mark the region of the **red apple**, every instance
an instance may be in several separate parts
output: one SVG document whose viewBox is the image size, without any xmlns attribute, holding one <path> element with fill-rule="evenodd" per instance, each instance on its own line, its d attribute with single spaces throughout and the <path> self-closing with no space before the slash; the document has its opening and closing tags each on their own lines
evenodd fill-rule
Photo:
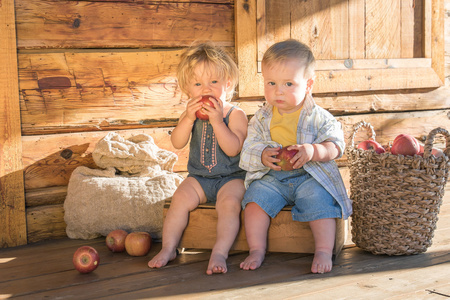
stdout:
<svg viewBox="0 0 450 300">
<path fill-rule="evenodd" d="M 407 156 L 407 155 L 412 156 L 419 154 L 420 150 L 420 145 L 417 139 L 410 135 L 404 134 L 399 134 L 394 140 L 393 145 L 392 143 L 391 153 L 395 155 L 401 154 Z"/>
<path fill-rule="evenodd" d="M 119 229 L 112 231 L 107 235 L 106 240 L 106 244 L 109 249 L 113 252 L 121 252 L 125 251 L 125 239 L 128 234 L 126 231 Z"/>
<path fill-rule="evenodd" d="M 217 100 L 215 97 L 208 95 L 204 95 L 200 101 L 198 101 L 202 103 L 210 106 L 214 108 L 215 107 L 213 103 L 209 100 L 209 98 L 213 98 Z M 196 112 L 196 116 L 198 119 L 205 120 L 209 120 L 209 116 L 207 114 L 203 113 L 203 107 Z"/>
<path fill-rule="evenodd" d="M 149 251 L 151 247 L 152 240 L 150 234 L 146 232 L 133 232 L 128 234 L 125 240 L 125 247 L 128 254 L 132 256 L 145 256 Z"/>
<path fill-rule="evenodd" d="M 98 267 L 100 260 L 99 254 L 98 253 L 93 247 L 87 246 L 83 246 L 79 248 L 78 248 L 74 254 L 73 257 L 73 263 L 76 269 L 81 273 L 89 273 L 93 271 Z"/>
<path fill-rule="evenodd" d="M 432 147 L 434 148 L 432 148 L 432 152 L 431 154 L 435 156 L 437 158 L 444 156 L 444 152 L 440 149 Z M 423 158 L 424 152 L 424 147 L 421 143 L 420 145 L 420 149 L 418 155 L 422 156 Z"/>
<path fill-rule="evenodd" d="M 290 150 L 286 149 L 290 146 L 286 146 L 288 147 L 284 147 L 279 150 L 279 154 L 275 157 L 281 161 L 277 163 L 278 167 L 279 165 L 283 171 L 290 171 L 294 169 L 293 166 L 294 164 L 289 161 L 295 156 L 295 155 L 298 151 L 294 149 L 295 150 Z"/>
<path fill-rule="evenodd" d="M 432 148 L 432 153 L 436 158 L 444 156 L 444 152 L 440 149 L 436 148 Z"/>
<path fill-rule="evenodd" d="M 359 149 L 366 150 L 373 150 L 377 153 L 379 154 L 384 153 L 386 152 L 383 146 L 377 142 L 372 140 L 366 140 L 358 144 L 357 148 Z"/>
<path fill-rule="evenodd" d="M 419 151 L 418 155 L 423 156 L 424 152 L 424 145 L 420 144 L 419 147 Z"/>
</svg>

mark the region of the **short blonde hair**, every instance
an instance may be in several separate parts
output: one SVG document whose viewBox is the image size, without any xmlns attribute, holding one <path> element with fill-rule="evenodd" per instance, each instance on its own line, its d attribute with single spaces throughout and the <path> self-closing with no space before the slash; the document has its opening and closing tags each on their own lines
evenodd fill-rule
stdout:
<svg viewBox="0 0 450 300">
<path fill-rule="evenodd" d="M 310 48 L 306 45 L 294 39 L 289 39 L 284 41 L 273 44 L 265 53 L 262 60 L 262 67 L 267 66 L 268 67 L 276 63 L 283 63 L 291 59 L 297 59 L 305 64 L 305 71 L 304 78 L 308 79 L 314 77 L 315 63 L 315 59 L 313 54 Z"/>
<path fill-rule="evenodd" d="M 188 95 L 188 85 L 194 76 L 194 68 L 202 64 L 215 68 L 218 76 L 223 79 L 229 80 L 231 81 L 231 85 L 227 92 L 227 101 L 230 101 L 234 95 L 236 87 L 238 83 L 238 68 L 236 64 L 229 54 L 222 49 L 215 46 L 211 43 L 202 43 L 188 48 L 181 56 L 181 60 L 177 69 L 177 75 L 178 83 L 182 92 Z"/>
</svg>

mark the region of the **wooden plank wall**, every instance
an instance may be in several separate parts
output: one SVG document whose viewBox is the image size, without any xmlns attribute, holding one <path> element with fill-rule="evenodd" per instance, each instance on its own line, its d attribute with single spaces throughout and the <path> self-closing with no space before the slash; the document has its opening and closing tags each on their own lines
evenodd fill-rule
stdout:
<svg viewBox="0 0 450 300">
<path fill-rule="evenodd" d="M 22 132 L 23 164 L 28 242 L 64 237 L 63 204 L 71 172 L 78 166 L 96 167 L 91 155 L 97 141 L 112 130 L 117 130 L 125 137 L 140 133 L 151 134 L 161 148 L 173 151 L 180 156 L 174 171 L 186 172 L 187 149 L 175 150 L 170 144 L 170 134 L 185 106 L 185 99 L 176 85 L 175 70 L 182 49 L 195 41 L 211 40 L 234 55 L 235 51 L 234 17 L 235 9 L 233 0 L 191 0 L 145 1 L 123 0 L 105 1 L 15 0 L 17 36 L 20 109 Z M 385 144 L 400 133 L 409 133 L 421 139 L 433 128 L 443 126 L 450 129 L 450 96 L 448 80 L 447 86 L 436 90 L 409 90 L 377 92 L 327 94 L 315 95 L 317 102 L 331 112 L 342 122 L 347 137 L 349 137 L 353 124 L 361 120 L 369 121 L 377 130 L 377 140 Z M 251 116 L 263 103 L 263 99 L 236 98 L 235 102 Z M 449 54 L 450 0 L 446 0 L 446 77 L 450 79 Z M 344 177 L 348 180 L 345 157 L 339 161 Z"/>
<path fill-rule="evenodd" d="M 0 3 L 0 106 L 0 222 L 0 247 L 14 246 L 26 244 L 27 240 L 25 216 L 25 207 L 23 189 L 22 160 L 22 151 L 20 127 L 20 111 L 18 103 L 18 83 L 15 30 L 14 4 L 14 0 L 7 0 Z"/>
<path fill-rule="evenodd" d="M 65 236 L 65 225 L 63 219 L 63 207 L 68 181 L 73 170 L 80 165 L 96 168 L 91 155 L 97 141 L 103 137 L 111 130 L 118 130 L 125 137 L 140 133 L 150 134 L 161 148 L 174 151 L 170 143 L 170 134 L 185 106 L 185 99 L 176 85 L 175 72 L 182 49 L 195 41 L 210 40 L 221 46 L 234 55 L 234 4 L 232 0 L 170 1 L 137 1 L 129 0 L 107 1 L 95 1 L 17 0 L 16 5 L 16 15 L 21 114 L 27 226 L 29 242 Z M 187 149 L 175 151 L 180 157 L 174 171 L 186 172 Z"/>
</svg>

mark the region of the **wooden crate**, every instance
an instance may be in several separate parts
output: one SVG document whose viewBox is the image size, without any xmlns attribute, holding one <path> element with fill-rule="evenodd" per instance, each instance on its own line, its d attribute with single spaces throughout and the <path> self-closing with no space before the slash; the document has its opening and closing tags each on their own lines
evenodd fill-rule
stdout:
<svg viewBox="0 0 450 300">
<path fill-rule="evenodd" d="M 298 222 L 292 220 L 291 211 L 291 207 L 287 205 L 271 222 L 268 233 L 268 238 L 267 251 L 274 252 L 309 253 L 314 253 L 314 239 L 310 228 L 308 222 Z M 214 204 L 203 204 L 190 213 L 188 226 L 185 230 L 179 245 L 180 248 L 209 249 L 213 248 L 216 238 L 217 215 Z M 334 251 L 335 258 L 342 249 L 347 236 L 347 232 L 348 222 L 342 219 L 336 219 L 336 237 Z M 231 250 L 249 250 L 245 236 L 244 217 L 243 211 L 241 212 L 241 227 Z M 164 218 L 171 203 L 167 201 L 164 208 Z"/>
</svg>

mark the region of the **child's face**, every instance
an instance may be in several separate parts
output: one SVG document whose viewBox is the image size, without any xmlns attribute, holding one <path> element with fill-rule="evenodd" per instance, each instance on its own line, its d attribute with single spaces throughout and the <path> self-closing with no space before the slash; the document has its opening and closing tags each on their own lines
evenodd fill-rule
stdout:
<svg viewBox="0 0 450 300">
<path fill-rule="evenodd" d="M 194 71 L 194 75 L 188 84 L 189 98 L 195 98 L 202 95 L 211 95 L 218 99 L 221 99 L 222 101 L 226 101 L 227 92 L 231 85 L 231 81 L 223 78 L 219 77 L 214 67 L 210 65 L 202 63 L 195 67 Z"/>
<path fill-rule="evenodd" d="M 290 113 L 300 109 L 307 93 L 311 91 L 313 79 L 304 78 L 305 66 L 303 62 L 293 59 L 280 63 L 274 63 L 268 66 L 263 66 L 262 73 L 264 80 L 264 92 L 266 101 L 276 107 L 281 114 L 286 113 Z"/>
</svg>

